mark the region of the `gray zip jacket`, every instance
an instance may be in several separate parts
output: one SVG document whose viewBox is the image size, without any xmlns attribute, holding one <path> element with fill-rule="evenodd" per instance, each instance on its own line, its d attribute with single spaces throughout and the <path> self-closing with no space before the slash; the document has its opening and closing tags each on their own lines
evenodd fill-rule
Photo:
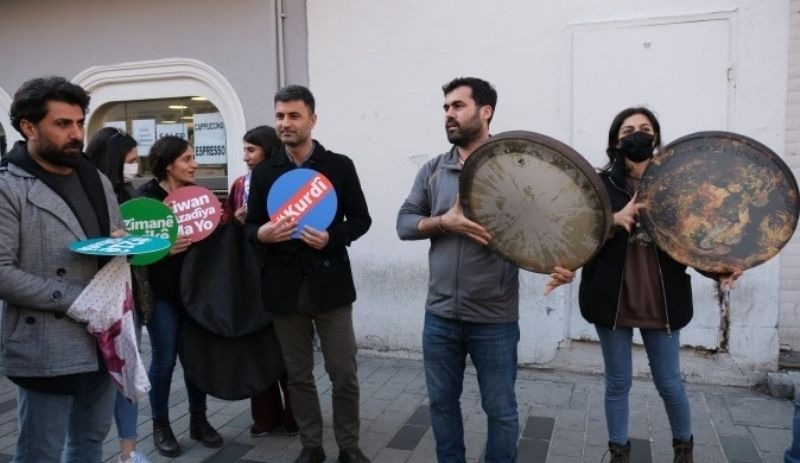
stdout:
<svg viewBox="0 0 800 463">
<path fill-rule="evenodd" d="M 429 287 L 425 309 L 441 317 L 481 323 L 500 323 L 517 321 L 519 317 L 519 283 L 518 268 L 502 259 L 488 248 L 465 236 L 453 232 L 432 237 L 429 253 Z M 425 218 L 444 214 L 454 205 L 458 191 L 460 169 L 457 151 L 455 147 L 448 152 L 440 155 L 426 163 L 418 173 L 411 191 L 398 213 L 396 229 L 401 240 L 425 239 L 418 233 L 417 224 Z"/>
</svg>

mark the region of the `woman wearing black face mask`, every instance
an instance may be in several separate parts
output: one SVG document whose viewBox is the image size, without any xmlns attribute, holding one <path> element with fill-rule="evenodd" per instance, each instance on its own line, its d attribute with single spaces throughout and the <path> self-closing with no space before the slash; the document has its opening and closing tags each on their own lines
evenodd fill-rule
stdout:
<svg viewBox="0 0 800 463">
<path fill-rule="evenodd" d="M 636 203 L 636 194 L 642 174 L 653 156 L 661 146 L 660 124 L 654 114 L 646 108 L 627 108 L 616 116 L 609 130 L 607 153 L 610 160 L 600 174 L 610 196 L 614 217 L 613 234 L 594 258 L 583 267 L 579 293 L 580 306 L 583 317 L 596 326 L 605 365 L 605 410 L 612 463 L 625 463 L 629 461 L 630 449 L 628 430 L 628 398 L 632 377 L 632 337 L 634 328 L 639 328 L 649 360 L 653 380 L 664 402 L 673 435 L 674 462 L 692 462 L 693 443 L 689 403 L 682 382 L 679 363 L 679 332 L 691 319 L 693 314 L 690 280 L 684 265 L 677 262 L 655 246 L 647 233 L 638 223 L 638 214 L 642 206 Z M 729 285 L 735 277 L 728 277 L 721 282 Z"/>
</svg>

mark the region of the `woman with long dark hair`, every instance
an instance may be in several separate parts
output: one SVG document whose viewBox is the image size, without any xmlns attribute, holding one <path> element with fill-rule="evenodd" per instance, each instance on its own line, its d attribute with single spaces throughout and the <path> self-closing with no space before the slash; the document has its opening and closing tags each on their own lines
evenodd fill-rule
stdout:
<svg viewBox="0 0 800 463">
<path fill-rule="evenodd" d="M 120 129 L 107 127 L 98 131 L 92 138 L 86 150 L 86 155 L 112 183 L 119 205 L 135 196 L 135 191 L 131 182 L 139 170 L 137 144 L 135 139 Z M 150 463 L 143 453 L 135 451 L 137 432 L 138 404 L 127 400 L 118 390 L 115 402 L 114 416 L 120 442 L 120 463 Z M 148 319 L 152 301 L 152 297 L 145 269 L 140 267 L 132 267 L 133 294 L 135 307 L 134 318 L 137 346 L 141 341 L 142 323 Z"/>
<path fill-rule="evenodd" d="M 191 243 L 190 237 L 179 236 L 167 257 L 148 266 L 155 299 L 153 314 L 147 326 L 152 348 L 152 358 L 148 374 L 151 384 L 149 395 L 153 421 L 153 436 L 155 447 L 162 456 L 175 457 L 182 452 L 171 428 L 168 412 L 171 380 L 177 357 L 178 335 L 181 318 L 186 315 L 181 301 L 179 284 L 183 258 Z M 197 165 L 193 148 L 186 140 L 171 135 L 158 140 L 152 145 L 148 157 L 149 165 L 154 178 L 137 190 L 140 195 L 164 201 L 168 194 L 181 187 L 194 184 Z M 184 376 L 188 397 L 190 416 L 190 438 L 200 441 L 202 445 L 211 448 L 220 448 L 223 444 L 222 436 L 208 423 L 206 416 L 206 395 L 195 386 Z"/>
<path fill-rule="evenodd" d="M 583 267 L 579 293 L 580 306 L 583 317 L 595 325 L 601 345 L 605 369 L 605 411 L 612 463 L 628 463 L 630 454 L 630 444 L 628 432 L 628 399 L 632 381 L 632 339 L 634 327 L 640 331 L 648 357 L 653 380 L 664 402 L 673 437 L 674 462 L 693 462 L 693 440 L 689 402 L 683 384 L 679 363 L 680 331 L 691 320 L 693 313 L 690 277 L 686 272 L 686 267 L 658 248 L 637 220 L 642 205 L 636 202 L 636 194 L 642 174 L 662 144 L 660 123 L 652 111 L 642 106 L 624 109 L 614 119 L 609 130 L 607 147 L 608 163 L 600 174 L 611 200 L 615 229 L 598 254 Z M 741 273 L 737 272 L 731 275 L 709 275 L 718 279 L 722 285 L 730 285 Z"/>
</svg>

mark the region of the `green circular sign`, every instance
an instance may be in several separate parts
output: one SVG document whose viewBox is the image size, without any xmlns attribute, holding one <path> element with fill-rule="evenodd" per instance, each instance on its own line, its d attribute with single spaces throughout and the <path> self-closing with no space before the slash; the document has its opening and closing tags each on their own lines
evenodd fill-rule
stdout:
<svg viewBox="0 0 800 463">
<path fill-rule="evenodd" d="M 169 207 L 155 199 L 147 198 L 136 198 L 123 203 L 120 207 L 120 212 L 126 229 L 130 235 L 143 235 L 163 238 L 169 240 L 170 247 L 161 251 L 137 255 L 130 261 L 131 265 L 146 265 L 151 264 L 165 257 L 176 240 L 178 235 L 178 223 L 176 218 Z"/>
</svg>

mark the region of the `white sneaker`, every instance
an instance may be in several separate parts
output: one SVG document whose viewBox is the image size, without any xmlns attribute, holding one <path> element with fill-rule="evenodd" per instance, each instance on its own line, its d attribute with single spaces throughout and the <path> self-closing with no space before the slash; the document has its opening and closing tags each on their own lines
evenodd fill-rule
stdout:
<svg viewBox="0 0 800 463">
<path fill-rule="evenodd" d="M 132 451 L 128 459 L 123 460 L 121 455 L 119 459 L 119 463 L 151 463 L 151 461 L 147 458 L 145 454 L 136 451 Z"/>
</svg>

